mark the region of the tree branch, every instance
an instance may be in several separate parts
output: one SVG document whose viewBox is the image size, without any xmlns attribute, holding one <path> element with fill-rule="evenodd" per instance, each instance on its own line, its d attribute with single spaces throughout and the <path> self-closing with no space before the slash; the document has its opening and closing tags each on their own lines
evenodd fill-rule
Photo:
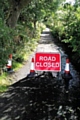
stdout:
<svg viewBox="0 0 80 120">
<path fill-rule="evenodd" d="M 9 27 L 14 28 L 16 26 L 18 19 L 20 15 L 21 10 L 28 5 L 31 1 L 32 0 L 9 0 L 10 10 L 10 14 L 6 22 Z"/>
</svg>

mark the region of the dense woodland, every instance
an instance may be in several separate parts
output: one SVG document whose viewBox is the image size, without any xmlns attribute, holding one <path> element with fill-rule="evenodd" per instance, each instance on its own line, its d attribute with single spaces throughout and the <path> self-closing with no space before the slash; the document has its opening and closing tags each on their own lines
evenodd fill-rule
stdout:
<svg viewBox="0 0 80 120">
<path fill-rule="evenodd" d="M 51 29 L 54 36 L 57 39 L 63 43 L 65 43 L 72 53 L 72 58 L 76 60 L 78 64 L 79 63 L 80 63 L 80 40 L 80 1 L 78 0 L 76 0 L 74 4 L 73 5 L 70 3 L 65 3 L 65 0 L 1 0 L 0 3 L 0 46 L 0 69 L 2 69 L 6 63 L 8 58 L 9 54 L 13 54 L 13 60 L 15 64 L 16 60 L 18 62 L 22 62 L 24 54 L 26 53 L 27 54 L 28 53 L 34 48 L 35 44 L 39 38 L 39 36 L 44 27 L 44 26 L 48 26 Z"/>
</svg>

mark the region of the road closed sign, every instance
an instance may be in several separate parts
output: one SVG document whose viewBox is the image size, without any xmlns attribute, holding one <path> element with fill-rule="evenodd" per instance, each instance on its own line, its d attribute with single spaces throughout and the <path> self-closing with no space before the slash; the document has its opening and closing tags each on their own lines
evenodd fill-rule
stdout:
<svg viewBox="0 0 80 120">
<path fill-rule="evenodd" d="M 36 53 L 35 56 L 35 60 L 34 67 L 35 65 L 35 70 L 42 71 L 55 71 L 56 72 L 61 71 L 61 58 L 60 53 Z"/>
</svg>

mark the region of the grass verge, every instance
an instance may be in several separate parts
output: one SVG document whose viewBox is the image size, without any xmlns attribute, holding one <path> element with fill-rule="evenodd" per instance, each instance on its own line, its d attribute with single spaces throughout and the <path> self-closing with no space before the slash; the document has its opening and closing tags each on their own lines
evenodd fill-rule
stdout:
<svg viewBox="0 0 80 120">
<path fill-rule="evenodd" d="M 23 61 L 21 62 L 16 62 L 14 59 L 12 62 L 12 67 L 15 72 L 19 70 L 23 65 L 24 61 L 27 61 L 29 57 L 36 48 L 37 46 L 36 42 L 35 44 L 31 44 L 29 48 L 29 51 L 25 53 L 25 51 L 21 59 L 23 59 Z M 11 78 L 11 74 L 9 77 L 9 73 L 5 72 L 0 76 L 0 93 L 2 93 L 8 90 L 9 87 L 12 83 Z"/>
<path fill-rule="evenodd" d="M 8 88 L 10 84 L 10 82 L 7 78 L 8 74 L 6 73 L 2 73 L 4 74 L 0 76 L 0 93 L 5 92 Z"/>
</svg>

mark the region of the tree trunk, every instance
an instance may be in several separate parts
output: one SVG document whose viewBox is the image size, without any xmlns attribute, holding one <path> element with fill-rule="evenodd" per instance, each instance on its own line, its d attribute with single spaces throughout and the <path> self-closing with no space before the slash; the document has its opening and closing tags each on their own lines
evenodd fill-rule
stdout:
<svg viewBox="0 0 80 120">
<path fill-rule="evenodd" d="M 26 4 L 27 6 L 29 2 L 30 4 L 31 0 L 9 0 L 10 8 L 10 13 L 8 18 L 6 22 L 9 27 L 14 28 L 16 25 L 19 17 L 22 9 L 25 7 L 26 7 Z"/>
<path fill-rule="evenodd" d="M 9 18 L 7 20 L 7 25 L 12 28 L 14 28 L 16 25 L 20 14 L 20 10 L 15 10 L 17 11 L 13 10 L 14 11 L 10 12 Z"/>
</svg>

